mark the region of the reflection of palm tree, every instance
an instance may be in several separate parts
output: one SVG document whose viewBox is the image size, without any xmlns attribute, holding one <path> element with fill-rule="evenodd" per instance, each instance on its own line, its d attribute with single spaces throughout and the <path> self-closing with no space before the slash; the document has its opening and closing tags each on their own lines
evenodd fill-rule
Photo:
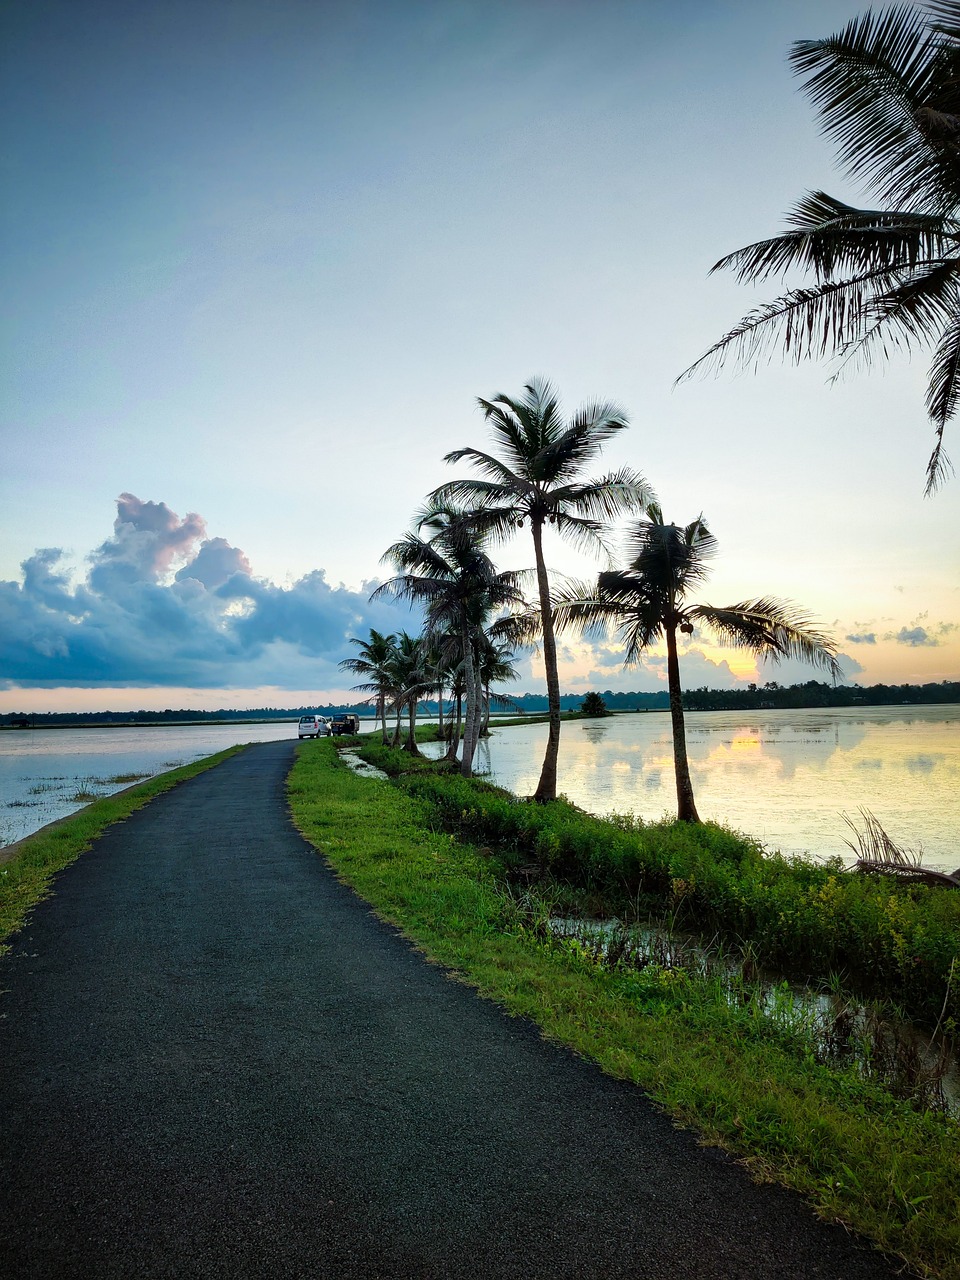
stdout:
<svg viewBox="0 0 960 1280">
<path fill-rule="evenodd" d="M 596 586 L 576 584 L 556 602 L 557 624 L 595 632 L 613 624 L 625 647 L 625 665 L 637 663 L 643 650 L 662 639 L 666 641 L 668 675 L 679 820 L 698 822 L 687 758 L 676 632 L 692 634 L 697 623 L 710 627 L 722 643 L 749 650 L 774 660 L 793 656 L 827 669 L 835 680 L 842 677 L 832 640 L 809 626 L 808 618 L 791 603 L 764 597 L 723 607 L 687 603 L 688 592 L 704 580 L 717 546 L 702 517 L 682 528 L 664 522 L 659 508 L 651 504 L 646 515 L 628 533 L 629 562 L 624 568 L 600 573 Z"/>
<path fill-rule="evenodd" d="M 625 468 L 594 480 L 581 479 L 582 469 L 598 455 L 605 441 L 628 425 L 624 413 L 612 404 L 592 404 L 581 409 L 569 423 L 563 419 L 555 391 L 548 382 L 534 380 L 517 400 L 501 394 L 479 403 L 492 430 L 499 457 L 468 447 L 446 454 L 446 462 L 471 461 L 484 478 L 455 480 L 436 489 L 434 497 L 468 503 L 478 510 L 482 528 L 503 539 L 529 519 L 534 545 L 549 712 L 548 746 L 534 799 L 544 801 L 556 798 L 560 721 L 560 689 L 549 582 L 542 544 L 544 524 L 549 521 L 561 535 L 586 548 L 605 550 L 601 523 L 650 501 L 651 491 L 640 474 Z"/>
<path fill-rule="evenodd" d="M 361 684 L 352 687 L 356 690 L 374 693 L 377 718 L 382 721 L 382 739 L 385 745 L 387 737 L 386 712 L 386 700 L 390 690 L 391 680 L 390 664 L 395 652 L 395 636 L 382 634 L 371 627 L 369 641 L 353 638 L 350 642 L 359 647 L 358 657 L 345 659 L 338 664 L 341 669 L 368 678 Z"/>
<path fill-rule="evenodd" d="M 376 589 L 375 595 L 386 592 L 400 598 L 419 601 L 425 606 L 427 636 L 454 635 L 457 641 L 464 679 L 467 707 L 461 764 L 462 773 L 469 774 L 480 727 L 480 684 L 477 668 L 477 648 L 491 614 L 504 607 L 522 604 L 516 573 L 497 571 L 470 516 L 449 502 L 437 501 L 430 502 L 417 518 L 417 529 L 390 547 L 383 558 L 392 561 L 402 572 Z M 440 653 L 449 661 L 449 643 Z M 428 530 L 430 537 L 422 538 L 420 530 Z"/>
<path fill-rule="evenodd" d="M 926 407 L 935 429 L 935 446 L 927 468 L 927 493 L 940 484 L 949 465 L 942 448 L 944 430 L 960 401 L 960 3 L 942 0 L 930 7 L 938 22 L 907 6 L 866 13 L 830 39 L 796 42 L 790 57 L 822 119 L 825 131 L 836 139 L 845 168 L 892 208 L 878 210 L 854 208 L 820 191 L 808 193 L 787 216 L 792 230 L 727 255 L 712 269 L 732 268 L 741 281 L 756 282 L 796 267 L 813 273 L 813 284 L 790 291 L 749 313 L 681 376 L 706 363 L 720 364 L 730 351 L 747 364 L 762 354 L 769 340 L 781 344 L 797 360 L 827 354 L 864 358 L 918 342 L 937 343 L 928 381 Z"/>
</svg>

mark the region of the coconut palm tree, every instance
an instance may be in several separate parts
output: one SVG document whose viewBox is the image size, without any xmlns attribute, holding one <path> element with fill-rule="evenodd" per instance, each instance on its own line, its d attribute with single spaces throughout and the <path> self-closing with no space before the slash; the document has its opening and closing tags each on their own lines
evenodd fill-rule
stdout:
<svg viewBox="0 0 960 1280">
<path fill-rule="evenodd" d="M 457 656 L 463 670 L 467 709 L 460 769 L 465 776 L 470 774 L 480 727 L 480 685 L 477 670 L 477 642 L 492 614 L 506 607 L 517 607 L 523 603 L 518 574 L 498 571 L 484 548 L 484 538 L 469 514 L 450 502 L 430 500 L 416 519 L 416 527 L 388 549 L 382 560 L 391 562 L 403 572 L 379 586 L 370 599 L 386 593 L 402 599 L 416 600 L 425 606 L 426 636 L 436 638 L 451 634 L 456 638 Z M 450 639 L 442 649 L 443 660 L 450 661 Z"/>
<path fill-rule="evenodd" d="M 388 664 L 389 686 L 390 695 L 397 718 L 394 736 L 394 746 L 399 742 L 401 717 L 405 709 L 408 715 L 408 733 L 403 749 L 414 755 L 420 754 L 416 741 L 416 716 L 418 702 L 430 688 L 431 674 L 426 662 L 427 644 L 424 637 L 415 637 L 401 630 L 396 637 L 394 648 Z"/>
<path fill-rule="evenodd" d="M 528 520 L 533 540 L 540 611 L 541 636 L 549 707 L 548 744 L 534 800 L 547 801 L 556 798 L 560 724 L 560 689 L 549 580 L 543 548 L 544 525 L 550 522 L 561 536 L 584 548 L 605 552 L 604 523 L 624 513 L 639 509 L 652 498 L 652 490 L 640 474 L 626 467 L 595 479 L 582 479 L 583 468 L 597 457 L 606 441 L 629 425 L 623 411 L 611 403 L 584 405 L 569 422 L 565 420 L 554 388 L 546 381 L 532 380 L 516 399 L 499 392 L 492 400 L 478 400 L 492 434 L 497 455 L 466 446 L 446 454 L 446 462 L 470 461 L 482 477 L 453 480 L 435 490 L 432 499 L 463 503 L 477 511 L 478 527 L 503 540 Z"/>
<path fill-rule="evenodd" d="M 789 57 L 821 118 L 824 131 L 835 139 L 843 167 L 885 205 L 881 209 L 853 207 L 821 191 L 807 193 L 786 217 L 791 230 L 726 255 L 711 270 L 732 269 L 741 281 L 756 282 L 797 268 L 812 275 L 812 284 L 792 289 L 748 314 L 681 375 L 681 380 L 699 368 L 720 366 L 728 355 L 751 365 L 776 346 L 797 360 L 825 355 L 841 357 L 841 364 L 925 342 L 935 348 L 928 377 L 926 408 L 934 427 L 934 448 L 928 463 L 926 493 L 938 487 L 951 467 L 942 446 L 945 428 L 960 404 L 960 2 L 941 0 L 920 8 L 906 5 L 866 13 L 829 38 L 796 42 Z"/>
<path fill-rule="evenodd" d="M 496 703 L 500 707 L 517 707 L 516 702 L 504 694 L 495 694 L 492 689 L 493 685 L 517 681 L 520 677 L 513 662 L 514 654 L 512 646 L 496 639 L 489 629 L 484 634 L 479 643 L 477 665 L 483 700 L 480 737 L 488 736 L 492 706 Z"/>
<path fill-rule="evenodd" d="M 765 596 L 722 607 L 688 602 L 689 593 L 706 578 L 717 545 L 702 516 L 683 527 L 665 523 L 660 509 L 651 503 L 646 515 L 627 532 L 628 563 L 622 568 L 601 572 L 595 586 L 574 583 L 555 604 L 558 625 L 595 633 L 612 624 L 625 648 L 625 666 L 638 662 L 644 650 L 661 640 L 666 642 L 668 676 L 679 820 L 698 822 L 687 757 L 678 653 L 677 632 L 692 634 L 697 624 L 707 627 L 724 643 L 776 661 L 786 657 L 799 658 L 829 671 L 835 681 L 842 677 L 833 640 L 811 627 L 807 616 L 790 602 Z"/>
<path fill-rule="evenodd" d="M 386 636 L 371 627 L 369 639 L 350 638 L 350 643 L 357 646 L 360 650 L 358 657 L 341 660 L 338 665 L 343 670 L 367 677 L 366 681 L 351 688 L 374 694 L 377 719 L 382 721 L 382 741 L 386 745 L 387 737 L 386 704 L 392 681 L 391 664 L 396 652 L 396 637 L 391 634 Z"/>
</svg>

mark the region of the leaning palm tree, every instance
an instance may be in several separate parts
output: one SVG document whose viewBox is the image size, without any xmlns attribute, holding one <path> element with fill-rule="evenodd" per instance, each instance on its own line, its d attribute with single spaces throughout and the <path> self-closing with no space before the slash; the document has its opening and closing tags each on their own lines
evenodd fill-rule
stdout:
<svg viewBox="0 0 960 1280">
<path fill-rule="evenodd" d="M 642 506 L 652 498 L 652 491 L 641 475 L 627 467 L 595 479 L 582 479 L 583 468 L 599 454 L 605 442 L 628 425 L 624 411 L 610 403 L 584 405 L 569 422 L 564 419 L 554 388 L 546 381 L 532 380 L 517 399 L 499 393 L 491 400 L 478 401 L 493 435 L 498 456 L 468 446 L 446 454 L 446 462 L 471 461 L 483 478 L 457 479 L 435 489 L 432 499 L 465 503 L 477 511 L 478 527 L 503 540 L 528 520 L 533 539 L 540 610 L 540 622 L 549 711 L 548 744 L 534 800 L 547 801 L 556 798 L 560 726 L 560 689 L 549 580 L 543 548 L 544 525 L 550 522 L 561 536 L 586 549 L 606 552 L 603 523 Z"/>
<path fill-rule="evenodd" d="M 679 820 L 699 823 L 687 757 L 678 653 L 677 632 L 692 634 L 697 623 L 711 629 L 721 642 L 777 661 L 786 657 L 800 658 L 829 671 L 835 681 L 843 677 L 833 641 L 809 625 L 809 618 L 790 602 L 764 597 L 721 607 L 688 602 L 689 593 L 706 578 L 717 545 L 702 516 L 684 527 L 665 523 L 660 509 L 651 503 L 646 514 L 627 534 L 628 563 L 622 568 L 600 573 L 596 586 L 573 584 L 555 604 L 558 625 L 596 634 L 612 624 L 625 648 L 625 666 L 638 662 L 644 650 L 662 640 L 666 641 L 668 678 Z"/>
<path fill-rule="evenodd" d="M 470 514 L 448 502 L 430 501 L 417 517 L 415 529 L 389 548 L 382 559 L 391 561 L 402 572 L 378 587 L 371 598 L 387 593 L 401 599 L 416 600 L 425 607 L 426 636 L 431 638 L 454 637 L 441 645 L 441 658 L 449 663 L 455 644 L 457 661 L 462 665 L 467 707 L 460 770 L 465 776 L 470 774 L 480 726 L 480 689 L 477 671 L 477 642 L 492 614 L 506 607 L 517 607 L 523 603 L 517 573 L 498 571 L 486 551 L 483 538 Z"/>
<path fill-rule="evenodd" d="M 927 466 L 927 494 L 937 488 L 951 467 L 942 446 L 945 427 L 960 405 L 960 1 L 936 0 L 923 10 L 911 4 L 864 14 L 831 38 L 794 43 L 790 58 L 822 120 L 824 131 L 836 140 L 842 165 L 886 206 L 880 209 L 853 207 L 821 191 L 809 192 L 786 217 L 791 230 L 726 255 L 711 270 L 732 269 L 742 282 L 760 281 L 798 268 L 813 280 L 753 310 L 681 375 L 681 380 L 701 367 L 719 367 L 730 353 L 742 364 L 753 364 L 774 346 L 798 360 L 825 355 L 868 362 L 874 354 L 924 343 L 935 347 L 928 378 L 926 408 L 934 427 L 934 448 Z"/>
<path fill-rule="evenodd" d="M 368 677 L 363 683 L 353 686 L 354 690 L 368 692 L 374 695 L 377 720 L 382 722 L 382 741 L 386 745 L 387 737 L 386 705 L 392 681 L 391 663 L 396 651 L 396 639 L 394 635 L 384 635 L 371 627 L 369 639 L 351 638 L 350 643 L 359 647 L 359 656 L 339 661 L 340 669 Z"/>
</svg>

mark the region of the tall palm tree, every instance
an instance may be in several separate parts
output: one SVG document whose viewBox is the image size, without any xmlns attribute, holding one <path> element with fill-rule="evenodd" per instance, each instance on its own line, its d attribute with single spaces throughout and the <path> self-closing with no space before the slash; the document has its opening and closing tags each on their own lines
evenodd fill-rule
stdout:
<svg viewBox="0 0 960 1280">
<path fill-rule="evenodd" d="M 392 562 L 402 572 L 378 587 L 371 598 L 386 593 L 402 599 L 416 600 L 425 606 L 426 636 L 438 638 L 451 633 L 456 639 L 463 672 L 467 709 L 461 760 L 461 773 L 469 775 L 479 733 L 480 691 L 477 670 L 477 642 L 491 616 L 501 609 L 523 604 L 517 573 L 498 572 L 484 546 L 485 539 L 469 514 L 448 501 L 430 501 L 417 517 L 416 528 L 386 550 L 383 560 Z M 442 649 L 444 659 L 450 660 L 450 641 Z"/>
<path fill-rule="evenodd" d="M 382 721 L 382 741 L 386 745 L 387 737 L 386 704 L 392 681 L 391 663 L 396 651 L 396 636 L 386 635 L 371 627 L 369 639 L 350 638 L 350 643 L 357 646 L 360 650 L 358 657 L 341 660 L 338 665 L 343 670 L 367 677 L 366 681 L 352 688 L 374 694 L 377 719 Z"/>
<path fill-rule="evenodd" d="M 468 446 L 446 454 L 446 462 L 470 461 L 483 477 L 454 480 L 434 490 L 433 499 L 464 503 L 478 511 L 478 527 L 503 540 L 528 520 L 534 544 L 543 655 L 549 707 L 549 728 L 547 748 L 534 800 L 547 801 L 556 798 L 560 724 L 560 689 L 549 580 L 543 546 L 544 525 L 550 522 L 563 537 L 584 548 L 606 552 L 603 523 L 642 506 L 652 498 L 652 491 L 641 475 L 627 467 L 595 479 L 582 479 L 583 468 L 599 454 L 605 441 L 628 426 L 624 411 L 610 403 L 584 405 L 569 422 L 564 419 L 554 388 L 546 381 L 533 379 L 516 399 L 499 392 L 492 400 L 478 400 L 493 436 L 497 456 Z"/>
<path fill-rule="evenodd" d="M 625 666 L 638 662 L 644 649 L 665 639 L 679 819 L 699 823 L 687 758 L 677 640 L 677 632 L 692 634 L 698 623 L 712 630 L 721 642 L 778 661 L 785 657 L 799 658 L 829 671 L 835 681 L 842 677 L 833 640 L 810 626 L 808 617 L 790 602 L 764 597 L 721 607 L 688 602 L 689 593 L 706 578 L 717 545 L 702 516 L 684 527 L 665 523 L 660 509 L 654 504 L 627 534 L 628 562 L 623 568 L 601 572 L 596 585 L 574 584 L 556 603 L 557 624 L 595 633 L 612 624 L 625 647 Z"/>
<path fill-rule="evenodd" d="M 756 362 L 772 346 L 779 346 L 796 361 L 824 354 L 868 362 L 874 353 L 926 343 L 936 347 L 928 378 L 926 409 L 934 427 L 934 448 L 927 466 L 926 493 L 938 487 L 951 467 L 942 446 L 945 428 L 960 404 L 960 1 L 934 0 L 925 12 L 911 4 L 867 12 L 830 38 L 795 42 L 789 59 L 821 117 L 824 131 L 835 139 L 842 165 L 887 207 L 855 208 L 821 191 L 807 193 L 786 216 L 791 230 L 726 255 L 711 270 L 732 269 L 742 282 L 761 281 L 797 268 L 812 275 L 811 285 L 794 288 L 750 312 L 680 376 L 682 380 L 700 367 L 719 367 L 729 353 L 744 365 Z"/>
</svg>

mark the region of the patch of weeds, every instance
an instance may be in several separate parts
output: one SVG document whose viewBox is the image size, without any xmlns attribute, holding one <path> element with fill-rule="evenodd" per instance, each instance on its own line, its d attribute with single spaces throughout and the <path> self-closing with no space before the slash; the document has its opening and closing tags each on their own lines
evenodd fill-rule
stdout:
<svg viewBox="0 0 960 1280">
<path fill-rule="evenodd" d="M 113 785 L 128 785 L 145 779 L 151 776 L 150 772 L 129 772 L 115 775 L 104 780 L 107 783 Z"/>
</svg>

